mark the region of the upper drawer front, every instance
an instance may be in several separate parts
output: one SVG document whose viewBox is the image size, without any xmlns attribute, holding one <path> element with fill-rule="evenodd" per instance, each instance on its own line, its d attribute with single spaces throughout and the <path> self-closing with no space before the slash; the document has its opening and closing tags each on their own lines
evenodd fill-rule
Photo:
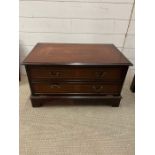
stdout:
<svg viewBox="0 0 155 155">
<path fill-rule="evenodd" d="M 113 94 L 119 94 L 121 89 L 121 85 L 117 84 L 111 84 L 99 83 L 93 82 L 95 83 L 90 83 L 84 82 L 86 83 L 81 83 L 75 82 L 77 83 L 72 82 L 68 83 L 57 83 L 40 82 L 36 83 L 33 83 L 32 86 L 34 93 L 39 94 L 37 93 L 46 94 L 52 94 L 69 93 L 92 93 Z"/>
<path fill-rule="evenodd" d="M 122 73 L 123 69 L 120 67 L 110 67 L 98 68 L 74 67 L 53 67 L 47 66 L 43 67 L 31 66 L 29 69 L 29 71 L 31 79 L 41 79 L 45 78 L 52 79 L 63 79 L 70 80 L 68 79 L 75 80 L 79 80 L 77 79 L 86 80 L 96 80 L 113 81 L 120 81 L 122 78 Z"/>
</svg>

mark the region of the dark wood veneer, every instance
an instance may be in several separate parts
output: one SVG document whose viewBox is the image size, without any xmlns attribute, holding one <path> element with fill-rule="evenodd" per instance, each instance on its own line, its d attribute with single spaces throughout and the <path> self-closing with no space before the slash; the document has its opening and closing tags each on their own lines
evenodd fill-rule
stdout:
<svg viewBox="0 0 155 155">
<path fill-rule="evenodd" d="M 63 101 L 67 101 L 67 103 L 67 105 L 112 105 L 114 107 L 118 107 L 121 99 L 123 97 L 119 96 L 109 96 L 111 95 L 106 96 L 102 95 L 103 96 L 93 95 L 61 95 L 62 96 L 54 95 L 46 96 L 48 95 L 42 95 L 38 96 L 31 96 L 30 98 L 33 104 L 31 105 L 34 107 L 38 107 L 43 105 L 43 103 L 49 103 L 51 105 L 64 105 L 66 102 Z M 68 101 L 72 101 L 70 102 L 68 102 Z"/>
<path fill-rule="evenodd" d="M 91 82 L 35 82 L 37 83 L 32 83 L 32 87 L 34 91 L 34 95 L 35 93 L 44 94 L 51 94 L 56 93 L 54 94 L 65 93 L 63 94 L 70 93 L 94 93 L 100 94 L 98 93 L 109 94 L 119 94 L 121 87 L 121 85 L 116 83 L 107 84 L 99 82 L 89 83 Z"/>
<path fill-rule="evenodd" d="M 93 101 L 97 100 L 101 100 L 105 103 L 109 103 L 113 106 L 118 106 L 121 99 L 121 91 L 126 74 L 129 66 L 133 64 L 112 44 L 70 44 L 48 43 L 38 43 L 33 49 L 30 54 L 26 57 L 23 63 L 25 65 L 31 90 L 32 96 L 31 94 L 32 107 L 40 106 L 43 102 L 47 102 L 52 101 L 56 99 L 90 99 Z"/>
<path fill-rule="evenodd" d="M 122 72 L 127 68 L 123 67 L 113 67 L 115 66 L 107 67 L 98 67 L 96 68 L 92 66 L 90 67 L 84 67 L 78 66 L 66 67 L 62 66 L 57 67 L 51 66 L 31 66 L 33 67 L 29 67 L 29 73 L 30 75 L 32 80 L 41 80 L 45 79 L 62 80 L 62 79 L 67 80 L 81 80 L 79 79 L 86 80 L 93 80 L 112 81 L 121 81 L 122 79 L 121 74 L 122 76 Z"/>
<path fill-rule="evenodd" d="M 131 62 L 112 44 L 70 44 L 50 43 L 38 43 L 33 49 L 32 51 L 24 61 L 23 64 L 42 65 L 42 64 L 47 65 L 63 65 L 61 66 L 68 65 L 76 65 L 74 66 L 81 65 L 94 65 L 98 66 L 103 65 L 124 65 L 122 66 L 128 65 L 126 66 L 131 65 Z"/>
</svg>

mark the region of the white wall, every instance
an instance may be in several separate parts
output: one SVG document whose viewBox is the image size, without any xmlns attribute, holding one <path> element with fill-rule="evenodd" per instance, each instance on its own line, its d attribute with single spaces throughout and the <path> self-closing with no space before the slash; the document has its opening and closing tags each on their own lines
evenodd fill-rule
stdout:
<svg viewBox="0 0 155 155">
<path fill-rule="evenodd" d="M 126 57 L 128 57 L 131 62 L 132 62 L 134 66 L 132 67 L 130 67 L 132 74 L 136 73 L 135 72 L 135 16 L 134 12 L 135 14 L 134 9 L 133 11 L 130 23 L 129 24 L 129 28 L 127 32 L 127 35 L 124 41 L 124 49 L 123 47 L 122 51 Z"/>
<path fill-rule="evenodd" d="M 47 42 L 82 43 L 112 43 L 116 45 L 133 63 L 134 61 L 134 14 L 133 14 L 130 23 L 130 16 L 132 12 L 133 0 L 21 0 L 20 3 L 20 46 L 21 60 L 26 56 L 37 42 Z M 134 67 L 132 69 L 134 72 Z M 126 32 L 127 34 L 125 38 Z"/>
</svg>

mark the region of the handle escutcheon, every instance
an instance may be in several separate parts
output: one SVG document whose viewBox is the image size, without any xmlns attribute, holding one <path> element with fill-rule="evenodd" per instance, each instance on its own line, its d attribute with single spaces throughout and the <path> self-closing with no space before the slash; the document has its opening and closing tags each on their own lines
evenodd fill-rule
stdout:
<svg viewBox="0 0 155 155">
<path fill-rule="evenodd" d="M 107 73 L 103 71 L 98 71 L 97 70 L 96 75 L 97 78 L 101 78 L 105 77 L 105 76 Z"/>
<path fill-rule="evenodd" d="M 49 72 L 50 75 L 54 77 L 59 77 L 60 76 L 60 72 L 58 71 L 54 72 L 56 71 L 53 71 Z"/>
<path fill-rule="evenodd" d="M 98 86 L 94 85 L 93 87 L 92 85 L 93 90 L 97 91 L 101 91 L 103 88 L 103 86 Z"/>
<path fill-rule="evenodd" d="M 62 87 L 58 84 L 51 84 L 50 87 L 50 88 L 54 89 L 52 88 L 60 88 Z"/>
</svg>

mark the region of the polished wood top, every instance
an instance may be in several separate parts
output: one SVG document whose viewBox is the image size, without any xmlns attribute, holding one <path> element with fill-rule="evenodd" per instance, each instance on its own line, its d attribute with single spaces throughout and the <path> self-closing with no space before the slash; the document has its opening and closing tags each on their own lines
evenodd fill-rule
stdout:
<svg viewBox="0 0 155 155">
<path fill-rule="evenodd" d="M 112 44 L 71 44 L 51 43 L 38 43 L 32 50 L 28 56 L 27 56 L 23 62 L 23 64 L 28 65 L 26 64 L 41 65 L 132 65 L 130 61 Z"/>
</svg>

